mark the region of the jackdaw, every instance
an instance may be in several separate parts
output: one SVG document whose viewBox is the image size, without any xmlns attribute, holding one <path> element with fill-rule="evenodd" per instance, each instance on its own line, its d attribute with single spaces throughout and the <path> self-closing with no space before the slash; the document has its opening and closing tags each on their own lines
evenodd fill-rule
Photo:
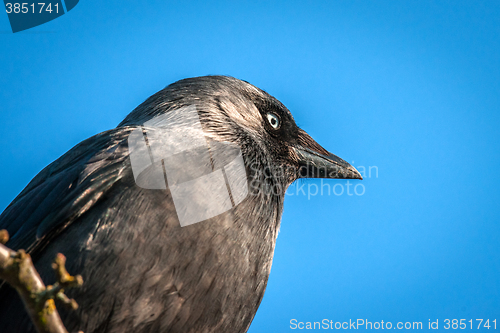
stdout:
<svg viewBox="0 0 500 333">
<path fill-rule="evenodd" d="M 12 238 L 6 245 L 13 249 L 26 249 L 31 255 L 41 278 L 48 283 L 55 279 L 50 264 L 58 251 L 66 255 L 68 272 L 83 275 L 84 287 L 67 292 L 81 306 L 75 311 L 59 310 L 68 331 L 101 332 L 247 332 L 262 299 L 270 272 L 286 188 L 298 178 L 338 178 L 363 179 L 356 169 L 340 158 L 328 152 L 297 126 L 289 110 L 275 98 L 245 81 L 223 76 L 206 76 L 180 80 L 153 95 L 135 109 L 114 129 L 100 133 L 80 143 L 42 170 L 0 215 L 0 229 L 7 229 Z M 15 290 L 5 284 L 0 288 L 0 332 L 34 332 L 33 327 Z"/>
</svg>

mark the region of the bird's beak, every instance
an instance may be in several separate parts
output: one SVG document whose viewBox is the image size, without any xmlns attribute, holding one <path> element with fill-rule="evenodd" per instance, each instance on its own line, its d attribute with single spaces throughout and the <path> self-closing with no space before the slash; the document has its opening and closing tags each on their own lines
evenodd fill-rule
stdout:
<svg viewBox="0 0 500 333">
<path fill-rule="evenodd" d="M 360 173 L 351 165 L 339 157 L 330 153 L 321 146 L 304 131 L 300 129 L 298 144 L 291 148 L 295 154 L 299 164 L 298 175 L 299 178 L 324 178 L 347 179 L 363 179 Z"/>
</svg>

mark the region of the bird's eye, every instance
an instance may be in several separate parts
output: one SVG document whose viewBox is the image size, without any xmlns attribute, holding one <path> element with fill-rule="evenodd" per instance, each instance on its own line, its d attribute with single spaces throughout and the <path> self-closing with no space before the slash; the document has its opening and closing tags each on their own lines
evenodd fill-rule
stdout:
<svg viewBox="0 0 500 333">
<path fill-rule="evenodd" d="M 278 116 L 272 113 L 267 113 L 267 115 L 266 116 L 269 123 L 274 129 L 278 129 L 279 128 L 281 124 L 280 125 L 280 120 Z"/>
</svg>

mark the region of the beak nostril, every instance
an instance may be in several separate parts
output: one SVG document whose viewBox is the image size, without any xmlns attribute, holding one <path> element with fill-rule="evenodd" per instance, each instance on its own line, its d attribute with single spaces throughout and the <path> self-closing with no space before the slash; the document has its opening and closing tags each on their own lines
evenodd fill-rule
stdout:
<svg viewBox="0 0 500 333">
<path fill-rule="evenodd" d="M 311 149 L 304 147 L 296 147 L 294 150 L 299 159 L 299 178 L 322 178 L 345 179 L 363 179 L 359 173 L 355 168 L 345 161 L 337 156 L 332 154 L 326 155 L 321 154 Z"/>
</svg>

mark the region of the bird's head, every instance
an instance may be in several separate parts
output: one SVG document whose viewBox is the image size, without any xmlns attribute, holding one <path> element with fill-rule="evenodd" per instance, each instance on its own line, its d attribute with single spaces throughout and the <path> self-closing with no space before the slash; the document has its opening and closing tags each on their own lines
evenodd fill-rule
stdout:
<svg viewBox="0 0 500 333">
<path fill-rule="evenodd" d="M 261 190 L 262 184 L 270 185 L 276 194 L 283 195 L 289 185 L 294 181 L 301 178 L 362 179 L 360 173 L 351 165 L 339 157 L 327 151 L 305 132 L 297 126 L 289 110 L 275 98 L 264 91 L 246 82 L 231 77 L 219 76 L 206 76 L 181 80 L 170 85 L 152 96 L 127 116 L 120 126 L 133 125 L 141 125 L 153 118 L 179 108 L 195 105 L 205 135 L 218 142 L 228 142 L 238 146 L 241 150 L 249 178 L 264 180 L 258 183 Z"/>
</svg>

